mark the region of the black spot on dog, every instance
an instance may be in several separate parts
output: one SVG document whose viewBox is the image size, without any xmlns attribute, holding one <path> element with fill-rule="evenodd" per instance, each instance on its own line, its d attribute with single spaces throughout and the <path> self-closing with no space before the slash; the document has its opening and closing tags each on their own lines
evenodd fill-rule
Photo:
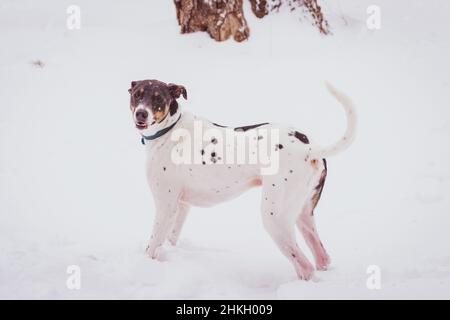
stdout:
<svg viewBox="0 0 450 320">
<path fill-rule="evenodd" d="M 202 161 L 202 164 L 205 165 L 207 163 L 204 161 Z"/>
<path fill-rule="evenodd" d="M 211 143 L 216 144 L 217 144 L 217 139 L 213 137 L 211 140 Z"/>
<path fill-rule="evenodd" d="M 259 140 L 262 140 L 263 138 L 264 137 L 260 135 L 256 138 Z"/>
<path fill-rule="evenodd" d="M 273 187 L 275 187 L 275 184 L 272 184 Z"/>
<path fill-rule="evenodd" d="M 277 151 L 283 149 L 283 145 L 281 144 L 277 144 L 275 147 L 275 151 Z"/>
<path fill-rule="evenodd" d="M 271 213 L 269 214 L 273 216 L 275 214 L 273 212 L 269 212 Z"/>
<path fill-rule="evenodd" d="M 326 159 L 323 159 L 324 168 L 321 174 L 318 185 L 315 188 L 315 192 L 313 196 L 312 195 L 312 200 L 313 210 L 311 211 L 311 215 L 313 215 L 313 211 L 317 205 L 317 204 L 320 199 L 324 186 L 327 174 L 327 164 Z"/>
<path fill-rule="evenodd" d="M 289 170 L 290 173 L 294 173 L 293 172 L 292 168 L 291 170 Z"/>
<path fill-rule="evenodd" d="M 234 131 L 240 132 L 244 132 L 261 126 L 269 124 L 270 123 L 262 123 L 258 124 L 245 126 L 237 127 L 234 128 Z"/>
<path fill-rule="evenodd" d="M 215 151 L 214 153 L 213 151 L 211 154 L 211 157 L 215 157 L 216 155 Z"/>
<path fill-rule="evenodd" d="M 289 179 L 285 178 L 283 179 L 286 181 Z"/>
<path fill-rule="evenodd" d="M 295 132 L 291 132 L 287 135 L 292 136 L 293 136 L 299 140 L 303 143 L 305 144 L 309 144 L 309 140 L 306 135 L 303 134 L 297 131 L 293 131 Z"/>
<path fill-rule="evenodd" d="M 212 123 L 213 125 L 219 127 L 223 128 L 227 128 L 227 126 L 220 125 L 216 123 Z"/>
<path fill-rule="evenodd" d="M 213 157 L 212 156 L 210 160 L 212 161 L 210 162 L 216 163 L 217 161 L 217 159 Z"/>
<path fill-rule="evenodd" d="M 296 255 L 292 253 L 291 255 L 294 259 L 296 256 Z"/>
<path fill-rule="evenodd" d="M 163 170 L 166 171 L 166 167 L 163 167 Z"/>
<path fill-rule="evenodd" d="M 201 155 L 204 155 L 205 151 L 203 149 L 200 151 Z"/>
</svg>

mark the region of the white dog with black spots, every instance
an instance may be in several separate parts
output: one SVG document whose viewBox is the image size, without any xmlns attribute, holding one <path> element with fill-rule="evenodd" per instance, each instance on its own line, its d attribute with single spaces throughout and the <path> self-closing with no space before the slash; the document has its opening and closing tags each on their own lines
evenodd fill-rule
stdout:
<svg viewBox="0 0 450 320">
<path fill-rule="evenodd" d="M 235 128 L 229 128 L 180 110 L 177 100 L 181 96 L 187 98 L 186 89 L 182 86 L 154 80 L 132 81 L 130 92 L 132 116 L 147 151 L 146 176 L 153 196 L 156 209 L 153 229 L 146 252 L 152 258 L 157 258 L 160 249 L 166 240 L 172 245 L 176 244 L 186 217 L 191 206 L 208 207 L 231 199 L 254 187 L 262 187 L 261 212 L 264 227 L 280 250 L 292 263 L 300 279 L 309 280 L 313 276 L 314 268 L 297 244 L 295 236 L 295 225 L 304 237 L 315 258 L 315 268 L 325 271 L 330 263 L 330 259 L 319 237 L 315 224 L 313 213 L 323 189 L 327 173 L 327 164 L 325 159 L 346 149 L 354 140 L 357 120 L 355 110 L 349 98 L 327 83 L 328 91 L 343 105 L 347 118 L 347 128 L 343 137 L 331 146 L 323 148 L 315 144 L 294 128 L 267 123 Z M 266 149 L 266 160 L 248 161 L 261 153 L 257 148 Z M 244 161 L 236 161 L 235 157 L 242 156 L 244 145 L 247 153 Z M 268 163 L 276 161 L 276 170 L 268 170 Z M 245 144 L 239 143 L 245 135 Z"/>
</svg>

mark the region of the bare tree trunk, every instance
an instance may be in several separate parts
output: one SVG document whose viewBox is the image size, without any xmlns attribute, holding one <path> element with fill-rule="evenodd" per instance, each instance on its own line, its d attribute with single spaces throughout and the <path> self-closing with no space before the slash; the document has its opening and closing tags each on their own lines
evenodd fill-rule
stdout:
<svg viewBox="0 0 450 320">
<path fill-rule="evenodd" d="M 314 23 L 319 29 L 320 32 L 324 34 L 329 34 L 329 26 L 327 21 L 324 17 L 322 13 L 321 8 L 317 3 L 317 0 L 302 0 L 303 4 L 307 9 L 311 15 L 313 19 Z"/>
<path fill-rule="evenodd" d="M 176 8 L 178 22 L 181 27 L 181 33 L 188 33 L 200 31 L 206 31 L 213 38 L 218 41 L 223 41 L 232 36 L 238 42 L 245 40 L 249 37 L 249 29 L 243 13 L 243 0 L 174 0 Z"/>
<path fill-rule="evenodd" d="M 262 18 L 265 16 L 269 13 L 269 7 L 266 0 L 250 0 L 252 10 L 256 17 L 257 16 L 258 18 Z"/>
<path fill-rule="evenodd" d="M 314 23 L 321 33 L 325 34 L 329 34 L 329 26 L 327 21 L 324 17 L 320 6 L 318 5 L 317 0 L 250 0 L 253 13 L 259 18 L 262 18 L 268 14 L 272 11 L 277 10 L 283 5 L 289 6 L 291 10 L 295 10 L 296 8 L 303 7 L 307 10 L 311 17 Z"/>
<path fill-rule="evenodd" d="M 249 38 L 249 28 L 243 13 L 243 0 L 174 0 L 178 22 L 181 27 L 181 33 L 190 33 L 200 31 L 206 31 L 214 39 L 218 41 L 223 41 L 233 37 L 238 43 Z M 293 10 L 302 7 L 311 17 L 314 24 L 322 34 L 329 34 L 329 25 L 322 13 L 321 7 L 318 5 L 317 0 L 249 0 L 253 12 L 258 18 L 262 18 L 271 12 L 278 9 L 284 5 Z"/>
</svg>

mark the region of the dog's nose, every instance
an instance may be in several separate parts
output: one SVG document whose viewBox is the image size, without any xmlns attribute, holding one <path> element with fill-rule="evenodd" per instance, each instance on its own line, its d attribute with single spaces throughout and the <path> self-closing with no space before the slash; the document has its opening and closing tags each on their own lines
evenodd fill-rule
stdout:
<svg viewBox="0 0 450 320">
<path fill-rule="evenodd" d="M 148 112 L 145 110 L 138 110 L 136 113 L 136 120 L 139 122 L 146 122 L 146 121 L 148 117 Z"/>
</svg>

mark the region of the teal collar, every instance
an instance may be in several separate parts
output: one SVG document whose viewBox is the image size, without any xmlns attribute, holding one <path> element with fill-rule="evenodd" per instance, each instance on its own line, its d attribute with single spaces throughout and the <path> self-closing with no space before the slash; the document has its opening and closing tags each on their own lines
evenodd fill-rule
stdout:
<svg viewBox="0 0 450 320">
<path fill-rule="evenodd" d="M 145 140 L 152 141 L 150 140 L 154 140 L 162 136 L 171 130 L 177 123 L 180 119 L 181 117 L 181 113 L 180 115 L 176 121 L 171 125 L 170 126 L 165 128 L 158 131 L 153 135 L 148 136 L 141 134 L 142 138 L 141 137 L 141 142 L 144 146 L 145 144 Z"/>
</svg>

